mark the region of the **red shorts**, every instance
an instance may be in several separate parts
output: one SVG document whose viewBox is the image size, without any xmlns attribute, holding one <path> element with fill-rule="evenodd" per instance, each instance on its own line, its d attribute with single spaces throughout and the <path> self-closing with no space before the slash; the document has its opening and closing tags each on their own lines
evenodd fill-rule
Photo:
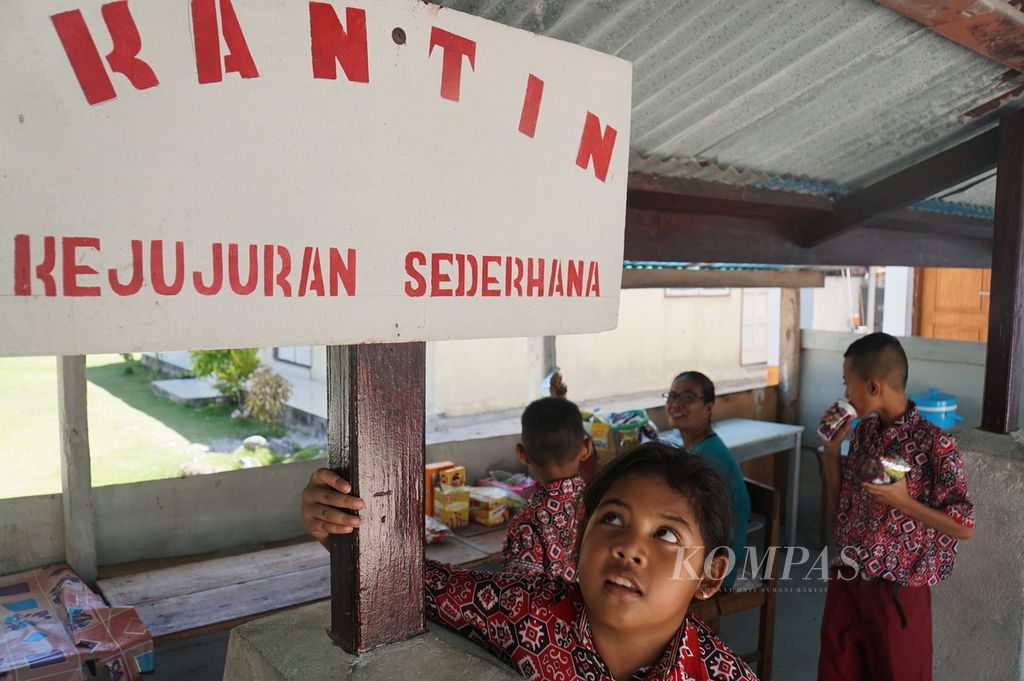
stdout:
<svg viewBox="0 0 1024 681">
<path fill-rule="evenodd" d="M 930 587 L 902 587 L 884 580 L 866 580 L 856 574 L 853 569 L 844 567 L 831 572 L 821 630 L 821 643 L 817 681 L 932 681 L 932 629 Z"/>
</svg>

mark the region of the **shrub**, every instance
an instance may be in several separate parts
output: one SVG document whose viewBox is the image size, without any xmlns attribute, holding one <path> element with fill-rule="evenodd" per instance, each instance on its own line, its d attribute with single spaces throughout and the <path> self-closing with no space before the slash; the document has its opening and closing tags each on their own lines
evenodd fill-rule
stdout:
<svg viewBox="0 0 1024 681">
<path fill-rule="evenodd" d="M 127 375 L 134 374 L 135 368 L 137 361 L 135 358 L 133 353 L 120 353 L 125 363 L 122 372 Z"/>
<path fill-rule="evenodd" d="M 267 368 L 260 368 L 252 374 L 244 402 L 245 408 L 249 416 L 265 422 L 275 427 L 279 426 L 281 414 L 291 393 L 291 387 L 286 379 Z"/>
<path fill-rule="evenodd" d="M 198 377 L 213 376 L 215 380 L 214 387 L 223 395 L 236 404 L 240 404 L 242 389 L 245 382 L 259 367 L 258 348 L 242 348 L 223 350 L 196 350 L 190 352 L 194 374 Z"/>
</svg>

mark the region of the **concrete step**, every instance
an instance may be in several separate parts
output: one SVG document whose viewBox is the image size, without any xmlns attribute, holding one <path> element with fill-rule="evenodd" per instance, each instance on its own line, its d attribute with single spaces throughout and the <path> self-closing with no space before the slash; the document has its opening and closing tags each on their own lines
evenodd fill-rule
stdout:
<svg viewBox="0 0 1024 681">
<path fill-rule="evenodd" d="M 176 403 L 195 406 L 204 404 L 220 398 L 221 395 L 208 380 L 196 378 L 177 378 L 152 381 L 150 385 L 153 392 L 157 395 L 168 399 Z"/>
</svg>

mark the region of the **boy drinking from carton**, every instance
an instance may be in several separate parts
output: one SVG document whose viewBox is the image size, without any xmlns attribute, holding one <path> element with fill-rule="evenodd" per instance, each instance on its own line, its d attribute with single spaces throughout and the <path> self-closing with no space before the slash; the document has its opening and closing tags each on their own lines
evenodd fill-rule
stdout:
<svg viewBox="0 0 1024 681">
<path fill-rule="evenodd" d="M 907 358 L 899 342 L 889 334 L 873 333 L 852 343 L 844 355 L 843 373 L 847 401 L 864 417 L 853 433 L 848 456 L 840 461 L 840 445 L 850 426 L 845 422 L 830 440 L 824 440 L 824 469 L 828 507 L 836 512 L 834 539 L 838 557 L 832 563 L 821 633 L 818 681 L 931 681 L 932 635 L 930 588 L 952 574 L 959 539 L 969 539 L 973 535 L 974 513 L 955 440 L 924 419 L 904 394 L 908 372 Z M 838 407 L 834 406 L 822 418 L 823 423 L 834 421 Z"/>
<path fill-rule="evenodd" d="M 517 573 L 543 575 L 552 579 L 575 580 L 577 572 L 572 550 L 576 543 L 579 503 L 585 484 L 579 473 L 580 464 L 591 455 L 591 444 L 583 429 L 581 412 L 575 404 L 563 398 L 545 397 L 532 402 L 524 411 L 522 417 L 522 442 L 516 446 L 516 455 L 521 464 L 528 465 L 539 486 L 527 504 L 510 523 L 502 553 L 506 569 Z"/>
</svg>

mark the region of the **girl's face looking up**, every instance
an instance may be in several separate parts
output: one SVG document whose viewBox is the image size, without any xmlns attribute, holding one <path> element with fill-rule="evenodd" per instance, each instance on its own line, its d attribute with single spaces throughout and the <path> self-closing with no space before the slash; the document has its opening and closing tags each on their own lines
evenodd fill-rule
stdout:
<svg viewBox="0 0 1024 681">
<path fill-rule="evenodd" d="M 603 497 L 587 523 L 578 561 L 579 583 L 588 614 L 593 625 L 627 634 L 646 633 L 653 637 L 669 639 L 682 623 L 692 597 L 702 586 L 708 589 L 700 596 L 709 598 L 722 582 L 702 575 L 706 552 L 700 528 L 690 502 L 657 475 L 635 474 L 617 480 Z M 715 573 L 726 574 L 719 566 L 718 558 Z"/>
</svg>

